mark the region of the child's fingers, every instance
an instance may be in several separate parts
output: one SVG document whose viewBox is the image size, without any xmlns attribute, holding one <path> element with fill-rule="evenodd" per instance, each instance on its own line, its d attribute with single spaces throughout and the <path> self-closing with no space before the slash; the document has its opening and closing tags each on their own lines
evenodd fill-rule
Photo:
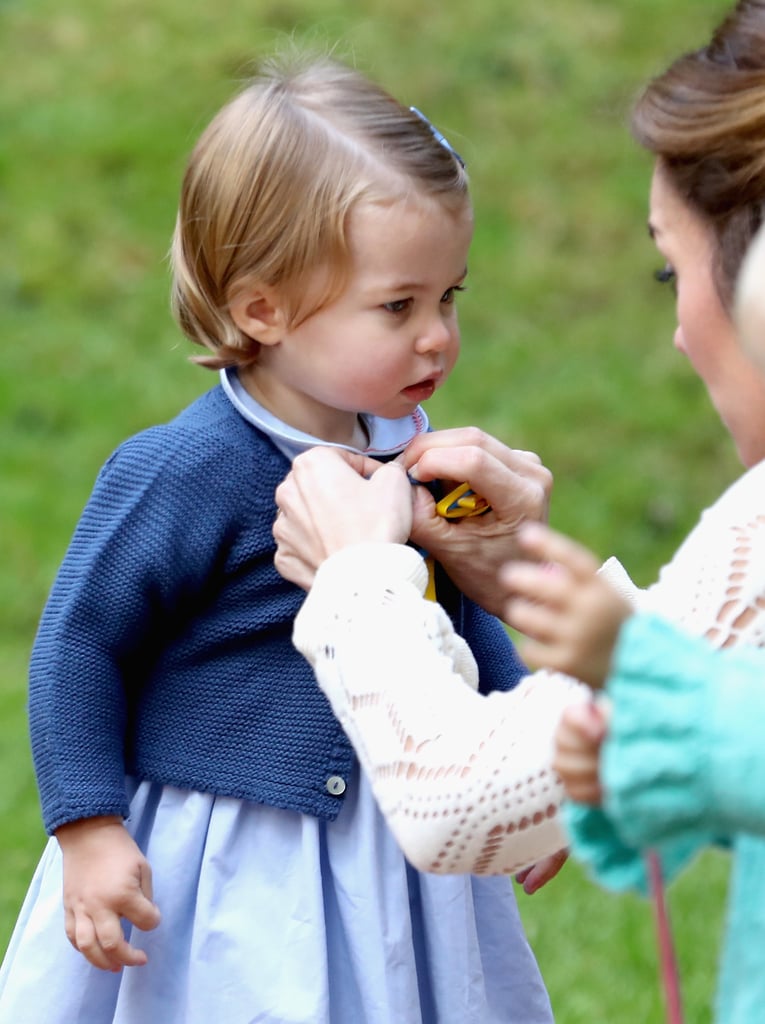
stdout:
<svg viewBox="0 0 765 1024">
<path fill-rule="evenodd" d="M 119 918 L 113 914 L 105 915 L 95 922 L 95 933 L 101 952 L 108 964 L 108 970 L 117 971 L 126 966 L 143 966 L 148 960 L 145 952 L 132 946 L 125 938 Z"/>
<path fill-rule="evenodd" d="M 567 752 L 557 748 L 553 761 L 553 768 L 560 778 L 570 798 L 584 802 L 600 803 L 602 796 L 597 757 L 586 757 L 580 754 Z"/>
<path fill-rule="evenodd" d="M 566 670 L 567 663 L 563 654 L 555 645 L 534 639 L 522 639 L 518 644 L 518 652 L 525 663 L 534 669 L 548 669 L 570 675 Z"/>
<path fill-rule="evenodd" d="M 540 603 L 520 597 L 512 597 L 506 603 L 504 609 L 504 618 L 507 623 L 522 633 L 526 637 L 547 645 L 559 639 L 561 631 L 560 626 L 560 617 L 557 610 L 552 606 L 552 602 Z"/>
<path fill-rule="evenodd" d="M 511 600 L 517 595 L 536 603 L 560 606 L 567 600 L 575 584 L 566 569 L 549 563 L 522 562 L 512 561 L 500 568 L 499 577 L 502 584 L 512 596 Z"/>
<path fill-rule="evenodd" d="M 133 891 L 120 909 L 123 916 L 141 930 L 150 930 L 156 927 L 160 921 L 160 910 L 152 900 L 152 885 L 151 870 L 148 863 L 143 863 L 140 870 L 139 881 L 140 887 Z"/>
<path fill-rule="evenodd" d="M 600 806 L 603 801 L 603 791 L 597 774 L 592 773 L 577 776 L 573 775 L 564 776 L 563 772 L 556 770 L 562 779 L 568 798 L 579 803 L 595 806 Z"/>
<path fill-rule="evenodd" d="M 549 614 L 544 606 L 538 606 L 525 600 L 514 598 L 505 603 L 505 621 L 512 627 L 518 630 L 527 638 L 541 639 L 545 634 L 544 626 Z"/>
<path fill-rule="evenodd" d="M 558 563 L 566 567 L 571 574 L 578 578 L 588 578 L 596 573 L 600 563 L 591 551 L 569 538 L 539 523 L 528 522 L 519 529 L 518 539 L 520 547 L 536 560 Z"/>
<path fill-rule="evenodd" d="M 102 970 L 116 972 L 129 961 L 121 960 L 124 946 L 130 949 L 124 938 L 118 917 L 114 913 L 101 914 L 97 923 L 89 914 L 80 913 L 75 915 L 73 946 L 93 965 Z M 136 961 L 136 965 L 145 961 L 145 953 L 143 959 Z"/>
<path fill-rule="evenodd" d="M 558 730 L 559 737 L 564 736 L 572 744 L 592 748 L 598 748 L 605 738 L 608 726 L 608 717 L 604 708 L 593 701 L 572 704 L 565 708 L 562 714 Z"/>
<path fill-rule="evenodd" d="M 515 879 L 517 883 L 521 885 L 527 895 L 532 895 L 558 874 L 568 858 L 568 851 L 564 849 L 543 859 L 532 866 L 516 874 Z"/>
<path fill-rule="evenodd" d="M 606 719 L 602 711 L 592 702 L 571 705 L 566 708 L 556 731 L 553 767 L 561 779 L 569 797 L 582 803 L 599 804 L 602 800 L 602 790 L 599 777 L 599 752 L 607 727 Z"/>
<path fill-rule="evenodd" d="M 93 921 L 88 915 L 81 914 L 72 916 L 71 922 L 67 927 L 67 933 L 71 943 L 92 965 L 103 970 L 110 970 L 111 966 L 97 939 Z"/>
</svg>

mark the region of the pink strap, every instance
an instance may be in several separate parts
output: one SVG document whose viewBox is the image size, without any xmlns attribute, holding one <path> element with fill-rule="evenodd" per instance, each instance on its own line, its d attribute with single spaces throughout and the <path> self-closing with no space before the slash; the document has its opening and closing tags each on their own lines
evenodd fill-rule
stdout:
<svg viewBox="0 0 765 1024">
<path fill-rule="evenodd" d="M 668 1024 L 683 1024 L 683 1015 L 679 981 L 679 974 L 674 950 L 671 929 L 666 904 L 660 859 L 655 851 L 649 850 L 646 854 L 646 864 L 655 914 L 660 963 L 660 970 L 665 998 Z"/>
</svg>

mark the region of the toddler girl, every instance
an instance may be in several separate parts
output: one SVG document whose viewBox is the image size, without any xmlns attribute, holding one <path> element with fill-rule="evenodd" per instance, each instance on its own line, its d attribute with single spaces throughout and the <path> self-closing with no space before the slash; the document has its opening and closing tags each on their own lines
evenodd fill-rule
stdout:
<svg viewBox="0 0 765 1024">
<path fill-rule="evenodd" d="M 421 875 L 407 864 L 379 813 L 349 743 L 290 636 L 303 591 L 281 579 L 274 567 L 274 492 L 297 452 L 329 443 L 380 458 L 393 457 L 429 426 L 420 404 L 447 380 L 460 349 L 455 302 L 466 276 L 472 217 L 463 162 L 429 122 L 351 69 L 322 59 L 269 65 L 213 119 L 195 147 L 185 174 L 173 247 L 173 305 L 184 332 L 207 350 L 196 361 L 220 373 L 220 382 L 169 423 L 146 430 L 122 444 L 101 470 L 43 613 L 31 660 L 30 712 L 33 752 L 49 843 L 20 916 L 0 977 L 0 1020 L 5 1024 L 133 1022 L 137 1024 L 283 1024 L 549 1023 L 550 1005 L 522 930 L 509 880 Z M 512 688 L 523 671 L 503 627 L 441 578 L 439 597 L 476 656 L 483 690 Z"/>
</svg>

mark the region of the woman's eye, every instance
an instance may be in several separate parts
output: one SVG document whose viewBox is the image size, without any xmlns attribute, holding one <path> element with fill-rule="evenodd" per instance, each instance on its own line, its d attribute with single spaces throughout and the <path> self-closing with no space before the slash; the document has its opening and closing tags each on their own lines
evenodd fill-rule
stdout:
<svg viewBox="0 0 765 1024">
<path fill-rule="evenodd" d="M 673 267 L 668 263 L 654 272 L 654 277 L 657 282 L 664 284 L 670 284 L 674 293 L 676 294 L 676 273 Z"/>
<path fill-rule="evenodd" d="M 407 299 L 394 300 L 394 301 L 383 304 L 383 309 L 394 314 L 399 314 L 405 312 L 409 307 L 411 303 L 411 299 L 407 298 Z"/>
<path fill-rule="evenodd" d="M 458 285 L 450 287 L 442 296 L 440 302 L 442 303 L 450 304 L 454 302 L 455 297 L 455 293 L 465 291 L 467 287 Z"/>
</svg>

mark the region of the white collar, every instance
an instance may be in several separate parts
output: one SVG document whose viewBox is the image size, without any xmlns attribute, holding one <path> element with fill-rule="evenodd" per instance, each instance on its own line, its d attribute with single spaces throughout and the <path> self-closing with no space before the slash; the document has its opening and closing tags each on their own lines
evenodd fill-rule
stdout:
<svg viewBox="0 0 765 1024">
<path fill-rule="evenodd" d="M 429 430 L 429 422 L 425 412 L 420 405 L 408 416 L 397 419 L 385 419 L 365 414 L 361 415 L 370 441 L 364 450 L 345 445 L 328 442 L 298 430 L 274 416 L 251 396 L 243 386 L 234 366 L 220 370 L 220 379 L 224 392 L 237 410 L 245 419 L 269 435 L 282 452 L 291 459 L 302 451 L 321 445 L 341 448 L 375 457 L 398 454 L 417 436 Z"/>
</svg>

